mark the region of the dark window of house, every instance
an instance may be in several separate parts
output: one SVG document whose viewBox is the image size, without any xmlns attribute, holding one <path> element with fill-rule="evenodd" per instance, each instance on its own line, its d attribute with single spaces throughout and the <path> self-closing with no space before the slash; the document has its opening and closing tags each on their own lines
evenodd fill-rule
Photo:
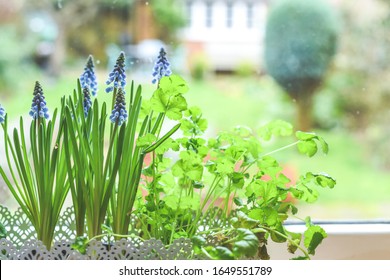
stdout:
<svg viewBox="0 0 390 280">
<path fill-rule="evenodd" d="M 226 25 L 229 29 L 230 28 L 233 26 L 233 3 L 231 2 L 227 2 L 226 7 L 227 8 L 226 13 Z"/>
<path fill-rule="evenodd" d="M 187 22 L 187 26 L 190 27 L 192 26 L 192 12 L 193 2 L 191 1 L 186 1 L 186 6 Z"/>
<path fill-rule="evenodd" d="M 251 27 L 252 29 L 254 25 L 253 22 L 253 14 L 254 16 L 253 9 L 253 4 L 252 2 L 248 2 L 247 5 L 247 28 L 251 29 Z"/>
<path fill-rule="evenodd" d="M 207 1 L 206 4 L 206 21 L 205 23 L 208 28 L 212 27 L 212 12 L 213 14 L 212 7 L 213 3 L 211 1 Z"/>
</svg>

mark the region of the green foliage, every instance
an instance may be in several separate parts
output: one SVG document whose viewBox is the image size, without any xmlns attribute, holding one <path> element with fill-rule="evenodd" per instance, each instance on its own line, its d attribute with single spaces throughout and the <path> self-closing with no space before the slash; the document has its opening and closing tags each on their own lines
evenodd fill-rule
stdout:
<svg viewBox="0 0 390 280">
<path fill-rule="evenodd" d="M 73 203 L 75 207 L 77 230 L 79 236 L 84 235 L 84 219 L 86 218 L 89 239 L 101 234 L 101 226 L 104 222 L 108 214 L 108 209 L 111 205 L 112 224 L 113 232 L 120 234 L 127 234 L 139 184 L 145 156 L 159 147 L 175 132 L 179 129 L 180 123 L 175 126 L 163 136 L 159 137 L 160 129 L 165 115 L 174 119 L 181 118 L 181 113 L 186 107 L 186 103 L 182 104 L 181 93 L 186 91 L 186 84 L 180 77 L 172 76 L 161 80 L 160 86 L 151 99 L 151 111 L 139 123 L 142 98 L 142 90 L 140 86 L 135 90 L 133 82 L 130 90 L 129 119 L 127 123 L 120 126 L 116 123 L 106 124 L 106 106 L 105 102 L 101 107 L 96 99 L 86 119 L 84 117 L 83 98 L 80 83 L 77 92 L 69 98 L 66 114 L 66 132 L 65 132 L 68 174 L 71 185 Z M 108 127 L 110 127 L 108 150 L 104 145 L 104 141 Z M 153 112 L 160 112 L 160 117 L 152 120 Z M 71 160 L 75 163 L 72 168 Z M 116 88 L 113 95 L 117 95 Z M 90 167 L 85 169 L 85 165 Z"/>
<path fill-rule="evenodd" d="M 257 252 L 259 245 L 259 241 L 255 234 L 251 231 L 247 229 L 243 228 L 239 228 L 238 230 L 237 228 L 237 234 L 234 240 L 235 241 L 230 241 L 230 243 L 234 242 L 233 247 L 233 253 L 236 258 L 238 258 L 242 256 L 254 256 Z"/>
<path fill-rule="evenodd" d="M 292 134 L 293 130 L 293 128 L 291 124 L 282 120 L 275 120 L 270 122 L 266 125 L 262 126 L 258 131 L 260 137 L 267 141 L 271 139 L 272 136 L 288 136 Z"/>
<path fill-rule="evenodd" d="M 104 222 L 109 201 L 113 190 L 121 159 L 126 125 L 123 125 L 120 129 L 116 123 L 111 132 L 109 142 L 109 147 L 105 153 L 104 141 L 106 133 L 106 105 L 104 102 L 101 109 L 97 100 L 95 98 L 92 110 L 89 111 L 86 120 L 84 116 L 83 97 L 80 83 L 78 83 L 78 89 L 73 96 L 68 98 L 68 104 L 65 117 L 66 125 L 65 136 L 65 149 L 67 156 L 67 171 L 71 189 L 73 204 L 75 209 L 77 234 L 81 237 L 84 233 L 84 220 L 86 219 L 88 232 L 88 236 L 91 238 L 101 233 L 101 226 Z"/>
<path fill-rule="evenodd" d="M 194 254 L 202 254 L 211 259 L 235 259 L 253 257 L 268 260 L 267 241 L 286 243 L 287 250 L 294 254 L 299 251 L 307 260 L 326 236 L 324 230 L 307 220 L 307 230 L 302 234 L 287 231 L 284 221 L 298 213 L 298 207 L 287 198 L 313 203 L 318 197 L 317 188 L 334 188 L 336 181 L 325 173 L 307 173 L 293 185 L 283 173 L 283 167 L 271 154 L 293 147 L 312 158 L 320 149 L 324 153 L 328 153 L 328 145 L 323 138 L 313 133 L 297 131 L 295 142 L 272 151 L 264 151 L 262 140 L 269 140 L 273 137 L 290 136 L 293 131 L 292 126 L 285 121 L 275 120 L 255 131 L 247 127 L 238 126 L 228 131 L 219 132 L 215 137 L 206 138 L 207 121 L 198 107 L 189 107 L 185 98 L 189 86 L 181 77 L 173 75 L 161 79 L 157 88 L 146 103 L 142 98 L 142 88 L 131 85 L 126 96 L 129 100 L 127 120 L 120 124 L 107 122 L 108 110 L 105 102 L 101 103 L 96 99 L 85 117 L 83 89 L 79 83 L 71 96 L 62 99 L 59 128 L 55 146 L 51 148 L 53 129 L 57 112 L 46 126 L 45 120 L 33 122 L 31 130 L 33 164 L 29 164 L 24 137 L 15 129 L 13 143 L 5 132 L 7 165 L 11 166 L 9 153 L 13 156 L 17 172 L 11 173 L 16 189 L 1 168 L 1 173 L 16 199 L 36 228 L 41 231 L 44 239 L 49 225 L 35 221 L 36 216 L 44 222 L 50 208 L 58 216 L 68 189 L 70 187 L 77 228 L 77 237 L 72 247 L 85 253 L 90 241 L 105 236 L 117 239 L 130 236 L 128 232 L 137 232 L 140 240 L 156 238 L 168 245 L 178 238 L 184 237 L 193 239 Z M 167 118 L 175 124 L 166 133 L 164 123 Z M 44 209 L 44 219 L 38 215 L 40 209 Z M 32 193 L 43 197 L 29 199 Z M 7 118 L 2 128 L 7 132 Z M 58 191 L 53 194 L 53 180 Z M 173 137 L 180 128 L 182 135 Z M 116 88 L 113 93 L 113 101 L 118 93 Z M 21 183 L 17 182 L 15 173 L 19 175 Z M 51 216 L 51 225 L 55 225 L 55 219 Z M 19 131 L 23 131 L 22 120 Z"/>
<path fill-rule="evenodd" d="M 296 137 L 300 140 L 297 145 L 300 152 L 309 156 L 310 157 L 316 154 L 318 150 L 316 140 L 320 143 L 322 150 L 325 154 L 328 153 L 329 147 L 328 149 L 328 145 L 322 137 L 318 136 L 314 133 L 310 133 L 298 131 L 296 133 Z"/>
<path fill-rule="evenodd" d="M 227 260 L 238 259 L 244 257 L 250 257 L 255 256 L 258 251 L 259 245 L 259 239 L 252 231 L 245 228 L 238 228 L 226 231 L 224 235 L 219 236 L 222 245 L 224 246 L 211 246 L 207 244 L 206 240 L 202 237 L 198 236 L 194 236 L 192 239 L 195 252 L 199 254 L 206 254 L 209 258 L 217 260 Z"/>
<path fill-rule="evenodd" d="M 318 246 L 327 236 L 326 232 L 320 227 L 311 223 L 311 219 L 310 218 L 306 218 L 306 225 L 307 229 L 304 233 L 304 244 L 308 250 L 308 253 L 313 255 L 315 254 L 315 250 Z"/>
<path fill-rule="evenodd" d="M 0 225 L 0 239 L 8 237 L 7 236 L 7 231 L 3 224 L 1 222 Z"/>
<path fill-rule="evenodd" d="M 173 75 L 160 81 L 159 87 L 154 93 L 151 99 L 151 109 L 157 112 L 166 114 L 167 117 L 173 120 L 177 120 L 181 119 L 182 112 L 187 109 L 187 103 L 185 99 L 182 95 L 184 93 L 188 90 L 188 88 L 183 79 L 177 76 Z"/>
<path fill-rule="evenodd" d="M 355 3 L 346 3 L 339 8 L 343 18 L 343 25 L 341 36 L 343 43 L 338 53 L 344 63 L 338 63 L 320 93 L 323 97 L 317 102 L 322 105 L 326 102 L 331 103 L 323 109 L 320 105 L 315 110 L 319 121 L 321 116 L 323 126 L 325 121 L 334 125 L 340 125 L 347 128 L 350 135 L 364 130 L 363 140 L 360 136 L 359 141 L 367 145 L 368 151 L 362 163 L 370 165 L 377 170 L 390 170 L 390 158 L 386 155 L 390 152 L 388 127 L 390 101 L 389 96 L 390 88 L 388 82 L 390 66 L 390 48 L 386 37 L 390 30 L 390 1 L 382 0 L 371 3 L 373 10 L 367 19 L 367 12 L 363 9 L 356 9 Z M 367 46 L 375 46 L 375 51 L 367 52 Z M 384 197 L 383 192 L 380 196 Z"/>
<path fill-rule="evenodd" d="M 270 75 L 283 87 L 290 93 L 298 94 L 306 92 L 321 80 L 336 50 L 337 32 L 337 21 L 331 8 L 323 1 L 288 0 L 281 0 L 271 9 L 267 23 L 265 45 L 265 57 L 266 67 Z"/>
<path fill-rule="evenodd" d="M 207 58 L 205 54 L 203 53 L 198 53 L 193 55 L 190 59 L 189 67 L 191 76 L 194 80 L 196 80 L 200 81 L 205 79 L 207 75 L 210 70 L 210 66 Z"/>
<path fill-rule="evenodd" d="M 174 37 L 177 32 L 174 32 L 185 25 L 185 19 L 182 8 L 183 2 L 176 0 L 150 0 L 151 6 L 155 19 L 158 24 L 157 27 L 159 31 L 160 38 L 167 41 L 171 41 Z"/>
<path fill-rule="evenodd" d="M 234 73 L 241 77 L 249 77 L 255 74 L 256 70 L 256 68 L 254 64 L 250 61 L 243 60 L 245 61 L 241 61 L 237 66 Z"/>
<path fill-rule="evenodd" d="M 141 218 L 143 235 L 157 238 L 169 245 L 177 237 L 189 237 L 193 239 L 195 252 L 203 254 L 212 259 L 232 259 L 254 256 L 265 259 L 269 258 L 266 248 L 267 239 L 271 238 L 274 242 L 286 242 L 288 251 L 294 253 L 299 249 L 308 259 L 310 254 L 314 254 L 319 239 L 316 233 L 321 231 L 317 227 L 309 229 L 306 243 L 301 245 L 301 234 L 288 232 L 283 223 L 289 216 L 297 214 L 298 210 L 295 205 L 285 199 L 290 195 L 305 202 L 314 202 L 318 196 L 317 187 L 333 188 L 336 180 L 325 174 L 306 173 L 294 186 L 286 187 L 291 181 L 282 173 L 282 168 L 275 158 L 271 157 L 272 153 L 296 146 L 298 151 L 311 157 L 320 149 L 324 153 L 328 153 L 328 146 L 323 138 L 313 133 L 296 132 L 297 142 L 267 153 L 263 153 L 263 147 L 259 136 L 269 141 L 272 136 L 290 136 L 293 131 L 292 126 L 284 121 L 276 120 L 260 128 L 258 135 L 246 127 L 237 127 L 230 131 L 221 132 L 214 138 L 204 139 L 202 136 L 207 127 L 207 121 L 203 119 L 200 109 L 195 107 L 185 110 L 181 117 L 183 137 L 170 141 L 163 151 L 171 148 L 178 152 L 178 160 L 167 164 L 158 154 L 151 165 L 144 170 L 144 176 L 153 176 L 145 182 L 148 193 L 146 205 L 139 205 L 138 214 Z M 228 222 L 230 226 L 219 228 L 211 220 L 205 232 L 199 231 L 197 224 L 209 215 L 214 215 L 214 219 Z M 213 236 L 219 240 L 213 247 L 206 241 L 205 236 Z M 309 232 L 313 230 L 314 239 L 309 236 Z M 231 213 L 232 206 L 236 208 L 237 212 Z M 216 205 L 221 209 L 214 213 Z"/>
<path fill-rule="evenodd" d="M 0 53 L 0 90 L 5 90 L 13 95 L 20 89 L 20 69 L 23 67 L 24 75 L 31 74 L 36 74 L 33 66 L 29 63 L 29 59 L 33 55 L 25 50 L 33 49 L 33 47 L 36 43 L 36 39 L 31 36 L 25 36 L 20 32 L 18 32 L 17 26 L 11 25 L 6 25 L 2 24 L 0 31 L 0 35 L 2 43 L 2 50 Z M 23 45 L 23 48 L 19 47 Z"/>
<path fill-rule="evenodd" d="M 19 128 L 14 128 L 12 139 L 8 133 L 8 116 L 2 125 L 4 132 L 5 157 L 11 175 L 9 177 L 4 169 L 0 166 L 0 173 L 9 189 L 23 211 L 27 216 L 36 230 L 38 239 L 42 241 L 47 248 L 51 248 L 55 228 L 63 205 L 69 190 L 69 185 L 66 174 L 66 155 L 64 147 L 63 135 L 65 123 L 63 118 L 65 110 L 65 100 L 63 97 L 58 128 L 56 130 L 57 110 L 54 111 L 52 119 L 47 122 L 42 116 L 32 120 L 30 124 L 29 145 L 28 147 L 24 133 L 24 121 L 22 116 L 20 119 Z"/>
<path fill-rule="evenodd" d="M 86 254 L 88 242 L 88 238 L 82 236 L 78 236 L 72 244 L 71 247 L 76 250 L 80 252 L 82 254 Z"/>
</svg>

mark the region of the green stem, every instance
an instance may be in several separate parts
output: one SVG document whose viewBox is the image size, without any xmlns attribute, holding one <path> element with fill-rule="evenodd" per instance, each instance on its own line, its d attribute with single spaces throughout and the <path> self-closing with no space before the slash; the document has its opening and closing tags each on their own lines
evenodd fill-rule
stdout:
<svg viewBox="0 0 390 280">
<path fill-rule="evenodd" d="M 107 234 L 108 233 L 104 233 L 95 236 L 89 239 L 86 243 L 87 244 L 91 242 L 93 240 L 98 240 L 103 237 L 107 236 L 111 236 L 121 238 L 137 238 L 141 240 L 141 241 L 145 241 L 144 239 L 139 236 L 133 234 L 129 235 L 117 234 L 113 233 Z"/>
<path fill-rule="evenodd" d="M 203 254 L 204 253 L 209 259 L 213 259 L 211 255 L 202 247 L 201 249 Z"/>
<path fill-rule="evenodd" d="M 223 189 L 218 193 L 207 207 L 205 210 L 205 214 L 206 213 L 210 210 L 210 206 L 214 205 L 214 204 L 218 198 L 220 198 L 223 193 L 228 189 L 230 188 L 230 185 L 229 185 Z"/>
<path fill-rule="evenodd" d="M 310 259 L 310 257 L 307 251 L 301 246 L 293 240 L 288 236 L 278 231 L 268 227 L 264 226 L 261 226 L 259 227 L 265 230 L 270 231 L 286 239 L 300 250 L 304 254 L 306 258 Z"/>
<path fill-rule="evenodd" d="M 191 234 L 195 234 L 198 224 L 199 221 L 202 215 L 203 209 L 204 211 L 205 209 L 204 214 L 205 216 L 210 207 L 210 205 L 213 205 L 218 197 L 217 195 L 211 202 L 207 208 L 204 208 L 211 197 L 212 193 L 214 192 L 222 178 L 216 175 L 203 201 L 199 210 L 198 211 L 196 216 L 190 228 L 189 233 Z M 225 187 L 219 194 L 223 193 L 226 189 Z"/>
<path fill-rule="evenodd" d="M 156 164 L 157 166 L 156 159 L 156 155 L 154 151 L 152 153 L 152 161 L 151 165 L 152 175 L 153 180 L 150 184 L 150 188 L 151 192 L 150 195 L 152 195 L 154 203 L 156 208 L 155 213 L 156 226 L 154 228 L 154 236 L 158 238 L 159 238 L 160 230 L 159 225 L 161 225 L 160 220 L 159 201 L 159 193 L 157 192 L 156 183 L 157 185 L 156 176 Z"/>
<path fill-rule="evenodd" d="M 290 144 L 277 149 L 265 154 L 260 157 L 263 158 L 272 154 L 288 149 L 298 144 L 301 141 L 297 141 L 295 142 Z"/>
<path fill-rule="evenodd" d="M 142 228 L 141 232 L 146 235 L 146 234 L 148 235 L 148 239 L 151 239 L 152 237 L 149 230 L 148 229 L 148 224 L 143 222 L 144 219 L 142 218 L 140 218 L 141 228 Z M 149 217 L 150 216 L 145 215 L 146 216 L 147 216 L 148 219 Z"/>
<path fill-rule="evenodd" d="M 113 160 L 111 156 L 113 147 L 116 137 L 116 132 L 118 128 L 118 124 L 116 122 L 111 136 L 111 138 L 108 151 L 107 154 L 107 159 L 104 170 L 104 175 L 103 177 L 105 181 L 107 177 L 107 175 L 108 169 L 110 165 L 111 160 Z"/>
<path fill-rule="evenodd" d="M 176 212 L 174 220 L 172 229 L 170 238 L 169 243 L 170 245 L 173 241 L 174 235 L 177 224 L 178 215 L 179 211 L 179 204 L 180 206 L 182 196 L 183 188 L 181 188 L 179 198 L 178 204 L 176 210 Z"/>
</svg>

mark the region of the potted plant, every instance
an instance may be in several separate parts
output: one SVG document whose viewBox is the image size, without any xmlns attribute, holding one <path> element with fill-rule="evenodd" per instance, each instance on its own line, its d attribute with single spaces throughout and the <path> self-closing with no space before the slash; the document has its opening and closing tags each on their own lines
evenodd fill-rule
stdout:
<svg viewBox="0 0 390 280">
<path fill-rule="evenodd" d="M 15 129 L 12 138 L 8 131 L 8 118 L 4 109 L 0 108 L 0 119 L 4 132 L 4 141 L 7 163 L 11 176 L 0 166 L 0 172 L 10 190 L 37 233 L 37 237 L 50 250 L 64 201 L 70 190 L 75 221 L 75 236 L 72 247 L 87 255 L 89 246 L 102 239 L 115 247 L 121 244 L 123 238 L 131 238 L 141 244 L 151 242 L 160 246 L 169 246 L 185 240 L 191 244 L 189 258 L 228 259 L 253 258 L 268 259 L 267 240 L 286 243 L 289 253 L 301 252 L 297 258 L 309 259 L 326 235 L 323 229 L 306 218 L 306 230 L 303 234 L 289 232 L 283 223 L 298 212 L 297 206 L 289 197 L 308 202 L 314 202 L 318 195 L 316 187 L 334 187 L 336 181 L 327 174 L 308 173 L 303 175 L 293 185 L 282 172 L 282 168 L 272 154 L 296 146 L 300 152 L 311 157 L 320 149 L 327 154 L 328 146 L 322 137 L 313 133 L 296 131 L 296 142 L 273 151 L 264 151 L 263 142 L 274 136 L 287 136 L 293 133 L 292 126 L 285 121 L 274 121 L 255 132 L 245 126 L 218 133 L 216 137 L 206 138 L 207 121 L 199 108 L 188 106 L 185 95 L 189 88 L 184 79 L 171 73 L 165 51 L 161 49 L 152 74 L 156 89 L 149 100 L 143 100 L 141 86 L 136 87 L 134 81 L 128 88 L 125 71 L 125 54 L 121 53 L 108 79 L 106 92 L 113 95 L 110 105 L 92 98 L 98 90 L 91 55 L 72 95 L 62 98 L 60 109 L 54 111 L 52 120 L 48 116 L 42 88 L 38 82 L 35 87 L 31 114 L 33 118 L 30 131 L 31 154 L 27 147 L 23 131 L 23 117 L 20 121 L 20 130 Z M 176 123 L 167 130 L 164 125 L 166 119 Z M 180 128 L 181 136 L 174 136 Z"/>
</svg>

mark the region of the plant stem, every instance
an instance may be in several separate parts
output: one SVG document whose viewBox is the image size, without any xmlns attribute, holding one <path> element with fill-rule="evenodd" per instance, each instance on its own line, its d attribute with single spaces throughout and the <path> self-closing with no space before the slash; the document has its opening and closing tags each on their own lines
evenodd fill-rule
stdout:
<svg viewBox="0 0 390 280">
<path fill-rule="evenodd" d="M 264 226 L 261 225 L 260 227 L 265 230 L 270 231 L 271 231 L 276 234 L 284 238 L 285 238 L 291 243 L 299 249 L 300 249 L 301 252 L 303 252 L 306 258 L 310 259 L 310 257 L 307 251 L 301 246 L 288 236 L 280 232 L 268 227 Z"/>
<path fill-rule="evenodd" d="M 290 144 L 277 149 L 267 153 L 261 156 L 261 158 L 263 158 L 270 155 L 284 150 L 292 147 L 298 144 L 300 142 L 298 141 L 295 142 Z"/>
<path fill-rule="evenodd" d="M 113 233 L 107 234 L 108 233 L 104 233 L 95 236 L 91 238 L 86 242 L 87 244 L 91 242 L 92 240 L 99 239 L 106 236 L 112 236 L 122 238 L 128 238 L 135 237 L 141 240 L 141 241 L 145 241 L 144 239 L 139 236 L 133 234 L 129 235 L 117 234 Z"/>
<path fill-rule="evenodd" d="M 171 234 L 169 242 L 170 245 L 173 241 L 174 235 L 177 224 L 178 215 L 179 211 L 179 204 L 180 206 L 182 196 L 183 188 L 181 188 L 179 198 L 178 204 L 176 210 L 176 212 L 174 220 L 172 227 Z"/>
</svg>

